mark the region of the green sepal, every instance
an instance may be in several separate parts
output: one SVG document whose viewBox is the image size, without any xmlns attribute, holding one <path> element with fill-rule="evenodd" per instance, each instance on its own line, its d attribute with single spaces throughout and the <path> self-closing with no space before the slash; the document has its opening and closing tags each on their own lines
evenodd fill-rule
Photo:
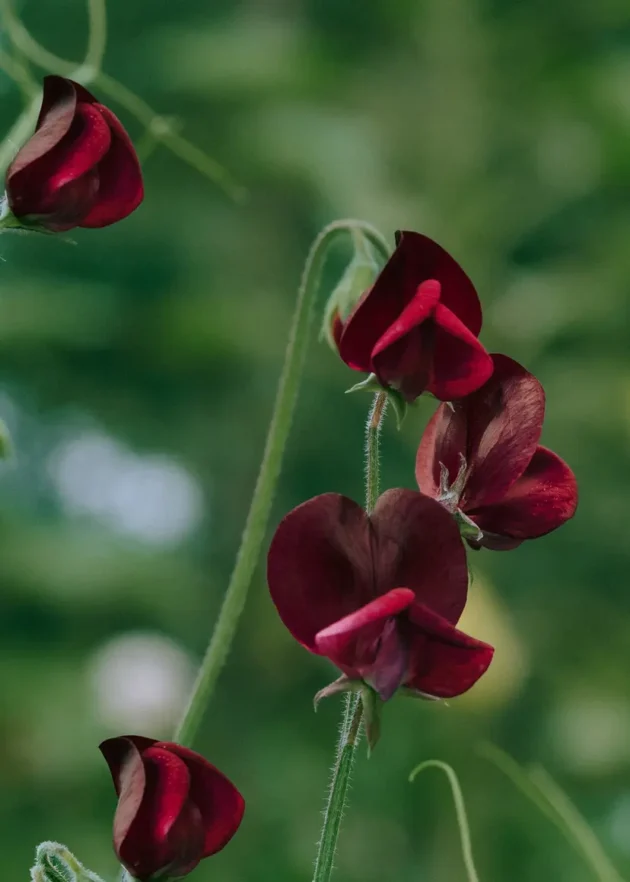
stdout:
<svg viewBox="0 0 630 882">
<path fill-rule="evenodd" d="M 384 388 L 380 383 L 374 373 L 371 373 L 362 381 L 347 389 L 345 394 L 348 394 L 359 391 L 380 392 L 384 390 Z"/>
<path fill-rule="evenodd" d="M 464 514 L 459 508 L 454 513 L 454 517 L 459 528 L 460 534 L 462 538 L 472 540 L 480 543 L 483 538 L 483 533 L 480 529 L 477 524 Z"/>
<path fill-rule="evenodd" d="M 361 699 L 363 707 L 363 721 L 364 729 L 368 746 L 368 756 L 370 756 L 380 737 L 381 726 L 380 725 L 380 718 L 383 702 L 375 691 L 368 685 L 364 683 L 361 688 Z"/>
<path fill-rule="evenodd" d="M 364 380 L 347 389 L 345 395 L 359 391 L 366 391 L 372 393 L 386 392 L 396 419 L 397 428 L 400 429 L 407 413 L 409 405 L 403 397 L 402 394 L 392 387 L 386 387 L 381 384 L 374 373 L 370 373 Z"/>
<path fill-rule="evenodd" d="M 336 680 L 316 693 L 313 700 L 314 710 L 317 711 L 320 700 L 349 691 L 355 691 L 362 686 L 361 681 L 353 680 L 343 675 Z"/>
</svg>

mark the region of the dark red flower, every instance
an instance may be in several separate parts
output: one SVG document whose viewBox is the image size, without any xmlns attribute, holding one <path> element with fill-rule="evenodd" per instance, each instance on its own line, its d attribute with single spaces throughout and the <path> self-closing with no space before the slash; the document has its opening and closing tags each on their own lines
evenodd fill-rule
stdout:
<svg viewBox="0 0 630 882">
<path fill-rule="evenodd" d="M 483 534 L 470 539 L 471 546 L 510 550 L 525 540 L 545 535 L 560 526 L 575 514 L 578 493 L 575 476 L 567 464 L 553 452 L 538 444 L 544 419 L 545 399 L 543 388 L 536 378 L 516 362 L 506 356 L 494 354 L 494 374 L 483 387 L 464 399 L 440 405 L 424 432 L 417 454 L 416 477 L 421 491 L 439 500 L 451 511 L 466 516 Z"/>
<path fill-rule="evenodd" d="M 244 811 L 244 801 L 240 793 L 224 775 L 200 755 L 180 745 L 139 736 L 121 736 L 101 742 L 100 749 L 108 763 L 119 799 L 113 826 L 114 848 L 119 859 L 133 877 L 144 881 L 156 877 L 180 877 L 190 872 L 203 859 L 221 850 L 238 830 Z"/>
<path fill-rule="evenodd" d="M 477 338 L 482 324 L 481 306 L 473 284 L 455 260 L 433 240 L 414 232 L 398 232 L 396 236 L 397 248 L 370 289 L 365 294 L 345 323 L 339 343 L 340 356 L 352 369 L 375 374 L 383 387 L 393 387 L 409 402 L 427 390 L 442 401 L 463 397 L 481 386 L 491 375 L 492 363 L 489 355 Z"/>
<path fill-rule="evenodd" d="M 352 499 L 332 493 L 313 498 L 289 513 L 281 522 L 272 541 L 268 558 L 268 584 L 281 619 L 295 638 L 311 652 L 328 657 L 350 680 L 363 680 L 387 701 L 400 685 L 433 697 L 452 697 L 469 689 L 489 666 L 494 649 L 454 628 L 466 602 L 468 578 L 465 550 L 453 519 L 437 502 L 412 490 L 398 489 L 383 493 L 370 517 Z"/>
<path fill-rule="evenodd" d="M 143 199 L 143 184 L 139 161 L 128 135 L 115 115 L 84 88 L 71 80 L 58 76 L 47 76 L 44 80 L 43 100 L 35 132 L 14 158 L 6 174 L 6 192 L 9 207 L 14 216 L 30 224 L 55 232 L 68 230 L 74 227 L 103 227 L 127 217 Z"/>
</svg>

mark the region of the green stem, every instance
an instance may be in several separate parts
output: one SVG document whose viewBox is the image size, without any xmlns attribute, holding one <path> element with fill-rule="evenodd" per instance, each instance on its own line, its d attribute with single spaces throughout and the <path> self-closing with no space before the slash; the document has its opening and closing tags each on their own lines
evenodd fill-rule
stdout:
<svg viewBox="0 0 630 882">
<path fill-rule="evenodd" d="M 194 738 L 219 674 L 226 660 L 259 558 L 269 519 L 273 499 L 280 472 L 304 365 L 320 275 L 330 243 L 337 235 L 360 228 L 386 259 L 389 253 L 388 246 L 379 233 L 368 224 L 355 220 L 342 220 L 331 223 L 319 234 L 308 255 L 299 289 L 293 321 L 271 421 L 258 477 L 235 565 L 213 633 L 187 708 L 176 735 L 176 740 L 183 744 L 190 744 Z"/>
<path fill-rule="evenodd" d="M 328 882 L 331 876 L 350 777 L 355 758 L 363 710 L 361 692 L 347 694 L 338 740 L 336 759 L 329 791 L 322 830 L 316 858 L 313 882 Z M 380 432 L 388 401 L 387 393 L 383 391 L 375 395 L 366 426 L 366 456 L 365 483 L 366 509 L 369 514 L 373 509 L 379 494 L 379 458 Z"/>
<path fill-rule="evenodd" d="M 340 732 L 335 765 L 329 791 L 321 837 L 318 846 L 313 882 L 329 882 L 332 872 L 341 822 L 346 802 L 346 796 L 358 742 L 362 715 L 362 705 L 360 693 L 353 693 L 348 695 L 346 704 L 345 715 Z"/>
<path fill-rule="evenodd" d="M 366 451 L 365 502 L 366 510 L 369 514 L 373 510 L 379 495 L 380 471 L 380 432 L 383 418 L 387 408 L 388 400 L 387 393 L 383 391 L 375 394 L 366 426 Z"/>
<path fill-rule="evenodd" d="M 427 760 L 416 767 L 409 776 L 409 781 L 413 782 L 416 776 L 427 768 L 437 768 L 444 772 L 450 785 L 455 808 L 464 864 L 469 882 L 479 882 L 479 880 L 474 861 L 470 831 L 463 793 L 456 774 L 452 767 L 446 763 L 439 760 Z"/>
</svg>

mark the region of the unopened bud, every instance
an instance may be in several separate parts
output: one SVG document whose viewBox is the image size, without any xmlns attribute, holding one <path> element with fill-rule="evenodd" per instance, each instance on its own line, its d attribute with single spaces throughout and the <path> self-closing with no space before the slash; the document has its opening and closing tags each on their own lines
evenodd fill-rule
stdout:
<svg viewBox="0 0 630 882">
<path fill-rule="evenodd" d="M 99 876 L 83 866 L 72 853 L 62 844 L 46 840 L 37 846 L 34 865 L 31 869 L 31 882 L 102 882 Z"/>
<path fill-rule="evenodd" d="M 363 233 L 357 230 L 353 230 L 354 253 L 342 276 L 330 296 L 326 305 L 320 339 L 326 339 L 336 353 L 339 341 L 345 322 L 362 296 L 372 285 L 380 270 L 379 266 L 374 256 L 372 248 Z"/>
</svg>

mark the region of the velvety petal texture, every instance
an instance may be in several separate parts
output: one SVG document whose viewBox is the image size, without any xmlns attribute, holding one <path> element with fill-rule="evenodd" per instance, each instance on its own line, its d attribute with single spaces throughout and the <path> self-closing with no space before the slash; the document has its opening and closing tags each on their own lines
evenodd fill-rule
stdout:
<svg viewBox="0 0 630 882">
<path fill-rule="evenodd" d="M 455 260 L 439 245 L 427 237 L 414 232 L 398 232 L 396 236 L 397 248 L 370 289 L 366 292 L 337 335 L 340 355 L 351 368 L 364 372 L 373 372 L 383 386 L 397 390 L 410 402 L 427 390 L 443 401 L 463 396 L 480 387 L 492 373 L 492 363 L 489 355 L 477 338 L 482 324 L 481 306 L 473 284 Z"/>
<path fill-rule="evenodd" d="M 244 811 L 244 800 L 232 783 L 217 769 L 197 753 L 171 742 L 161 742 L 141 736 L 121 736 L 103 741 L 100 748 L 109 766 L 119 800 L 113 827 L 114 848 L 119 859 L 135 879 L 148 880 L 155 876 L 180 877 L 190 872 L 203 859 L 222 849 L 238 830 Z"/>
<path fill-rule="evenodd" d="M 554 453 L 539 445 L 545 410 L 544 390 L 538 380 L 517 362 L 503 355 L 495 354 L 493 375 L 480 389 L 463 399 L 440 405 L 423 434 L 417 454 L 416 477 L 422 492 L 445 503 L 452 510 L 458 508 L 481 529 L 484 537 L 470 544 L 498 549 L 513 549 L 524 540 L 541 536 L 557 528 L 574 515 L 577 505 L 577 482 L 569 466 Z"/>
<path fill-rule="evenodd" d="M 9 208 L 15 217 L 54 232 L 80 227 L 102 227 L 123 219 L 139 205 L 143 197 L 143 182 L 138 158 L 129 137 L 115 115 L 100 103 L 84 88 L 70 80 L 59 76 L 47 76 L 44 80 L 44 91 L 41 109 L 35 132 L 14 158 L 6 174 L 6 191 Z"/>
<path fill-rule="evenodd" d="M 313 653 L 326 656 L 350 679 L 364 680 L 386 701 L 402 686 L 441 697 L 457 695 L 469 688 L 489 665 L 493 649 L 458 632 L 455 626 L 465 605 L 468 581 L 465 549 L 453 518 L 437 501 L 411 490 L 393 489 L 381 495 L 370 517 L 353 499 L 330 493 L 311 499 L 289 513 L 280 524 L 271 543 L 268 558 L 268 585 L 281 619 L 295 638 Z"/>
</svg>

